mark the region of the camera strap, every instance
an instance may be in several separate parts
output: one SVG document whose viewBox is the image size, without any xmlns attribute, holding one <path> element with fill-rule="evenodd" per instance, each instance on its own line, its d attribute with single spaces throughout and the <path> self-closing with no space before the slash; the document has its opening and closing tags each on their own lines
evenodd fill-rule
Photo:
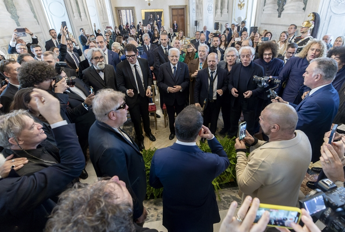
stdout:
<svg viewBox="0 0 345 232">
<path fill-rule="evenodd" d="M 217 78 L 218 74 L 218 69 L 214 76 L 212 81 L 211 77 L 210 72 L 208 72 L 209 84 L 209 91 L 208 89 L 209 95 L 209 99 L 207 99 L 211 102 L 213 102 L 213 91 L 214 83 Z M 212 92 L 212 96 L 211 94 Z"/>
</svg>

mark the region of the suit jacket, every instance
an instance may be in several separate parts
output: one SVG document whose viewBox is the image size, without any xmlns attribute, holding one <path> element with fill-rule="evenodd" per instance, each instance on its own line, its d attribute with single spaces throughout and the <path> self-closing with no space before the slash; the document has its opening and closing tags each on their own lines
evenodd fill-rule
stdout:
<svg viewBox="0 0 345 232">
<path fill-rule="evenodd" d="M 13 100 L 14 96 L 18 90 L 19 89 L 15 86 L 9 83 L 8 82 L 7 86 L 3 92 L 0 96 L 0 102 L 3 106 L 3 108 L 1 108 L 1 111 L 4 113 L 8 113 L 10 111 L 10 107 Z"/>
<path fill-rule="evenodd" d="M 289 140 L 267 142 L 259 140 L 257 144 L 251 147 L 251 152 L 248 158 L 244 151 L 237 151 L 236 177 L 239 189 L 244 195 L 248 195 L 259 198 L 261 203 L 291 206 L 295 207 L 298 200 L 300 186 L 305 176 L 306 171 L 310 163 L 311 155 L 311 145 L 305 133 L 296 129 L 294 138 Z"/>
<path fill-rule="evenodd" d="M 209 37 L 210 31 L 206 30 L 206 32 L 202 31 L 200 32 L 203 33 L 204 33 L 206 38 L 206 43 L 209 39 Z"/>
<path fill-rule="evenodd" d="M 321 154 L 320 152 L 320 148 L 323 143 L 323 139 L 325 132 L 329 131 L 334 118 L 338 110 L 339 104 L 339 96 L 337 92 L 331 84 L 323 87 L 315 92 L 310 96 L 306 97 L 299 105 L 295 105 L 290 103 L 296 109 L 298 116 L 298 120 L 297 129 L 302 130 L 308 137 L 311 144 L 313 153 L 312 160 L 314 162 L 318 161 Z"/>
<path fill-rule="evenodd" d="M 90 130 L 89 137 L 89 144 L 90 158 L 94 167 L 98 177 L 110 177 L 117 175 L 120 179 L 126 183 L 126 187 L 129 191 L 133 199 L 133 218 L 136 219 L 142 215 L 143 211 L 143 200 L 145 199 L 146 191 L 146 175 L 144 161 L 142 156 L 137 146 L 133 140 L 129 141 L 127 140 L 108 125 L 99 121 L 95 121 Z"/>
<path fill-rule="evenodd" d="M 258 101 L 257 96 L 261 94 L 264 90 L 264 88 L 258 86 L 253 80 L 253 76 L 255 75 L 260 76 L 262 77 L 264 72 L 263 68 L 257 64 L 256 65 L 253 61 L 249 66 L 251 66 L 251 74 L 249 78 L 247 79 L 247 83 L 245 83 L 247 87 L 247 90 L 251 90 L 252 91 L 252 95 L 250 98 L 246 99 L 247 103 L 247 108 L 250 109 L 256 109 Z M 235 89 L 239 90 L 239 85 L 241 81 L 245 81 L 245 79 L 241 78 L 240 74 L 241 68 L 243 68 L 241 63 L 237 64 L 235 64 L 232 68 L 230 73 L 229 80 L 228 91 L 229 89 L 230 93 L 232 88 L 237 88 Z M 233 97 L 231 97 L 231 107 L 234 107 L 236 99 L 241 97 L 243 96 L 238 96 L 237 98 Z"/>
<path fill-rule="evenodd" d="M 82 35 L 80 35 L 79 38 L 80 43 L 82 46 L 83 52 L 86 48 L 87 50 L 87 44 L 86 46 L 87 40 L 86 36 Z"/>
<path fill-rule="evenodd" d="M 176 100 L 178 105 L 184 105 L 186 100 L 186 94 L 188 94 L 189 77 L 189 73 L 187 64 L 180 62 L 178 62 L 177 67 L 177 72 L 176 77 L 174 77 L 171 69 L 170 62 L 166 62 L 168 63 L 165 63 L 160 66 L 160 70 L 157 81 L 157 85 L 160 89 L 160 94 L 162 95 L 162 99 L 165 104 L 170 106 L 174 104 L 176 98 Z M 166 88 L 176 86 L 174 85 L 179 85 L 182 87 L 181 91 L 174 93 L 168 93 Z"/>
<path fill-rule="evenodd" d="M 108 60 L 108 64 L 113 66 L 115 71 L 116 71 L 116 66 L 119 62 L 120 63 L 119 55 L 115 52 L 111 51 L 112 50 L 107 49 Z"/>
<path fill-rule="evenodd" d="M 30 46 L 33 44 L 38 44 L 38 38 L 36 37 L 37 38 L 32 38 L 32 42 L 30 43 L 26 43 L 26 46 L 29 54 L 30 54 L 34 57 L 33 53 L 31 51 Z M 16 49 L 16 47 L 12 47 L 9 43 L 8 50 L 8 54 L 17 54 Z"/>
<path fill-rule="evenodd" d="M 133 107 L 135 105 L 139 103 L 138 99 L 138 91 L 136 83 L 136 80 L 133 74 L 130 64 L 126 59 L 125 61 L 124 61 L 117 65 L 117 73 L 116 77 L 117 79 L 116 81 L 118 90 L 126 94 L 127 89 L 133 89 L 134 93 L 134 97 L 130 97 L 126 95 L 126 100 L 125 100 L 129 107 Z M 146 92 L 147 87 L 152 85 L 153 84 L 151 75 L 147 60 L 139 58 L 137 58 L 143 75 L 144 89 Z"/>
<path fill-rule="evenodd" d="M 45 47 L 46 51 L 49 51 L 52 47 L 56 47 L 55 44 L 52 39 L 49 40 L 45 42 Z M 60 47 L 60 43 L 59 42 L 58 49 Z"/>
<path fill-rule="evenodd" d="M 146 45 L 143 44 L 142 46 L 145 53 L 147 54 L 149 66 L 154 66 L 154 51 L 157 47 L 157 46 L 151 43 L 150 46 L 149 50 L 148 51 Z"/>
<path fill-rule="evenodd" d="M 115 90 L 117 90 L 116 83 L 116 74 L 114 68 L 110 65 L 105 65 L 104 74 L 104 81 L 101 77 L 97 72 L 94 67 L 95 66 L 91 66 L 83 71 L 83 79 L 85 83 L 89 86 L 92 86 L 94 89 L 95 94 L 98 90 L 106 88 L 111 88 Z"/>
<path fill-rule="evenodd" d="M 243 31 L 247 31 L 247 28 L 245 27 L 241 28 L 239 28 L 239 36 L 241 36 Z"/>
<path fill-rule="evenodd" d="M 196 70 L 199 70 L 199 64 L 200 66 L 199 59 L 200 58 L 198 58 L 189 62 L 188 66 L 190 81 L 189 89 L 190 101 L 190 102 L 188 103 L 193 104 L 195 103 L 194 94 L 195 85 L 196 81 L 196 77 L 192 77 L 192 73 L 193 75 Z M 203 64 L 202 70 L 203 69 L 208 67 L 207 62 L 207 58 Z"/>
<path fill-rule="evenodd" d="M 208 99 L 209 87 L 209 70 L 210 69 L 206 68 L 198 72 L 196 79 L 196 81 L 194 93 L 194 97 L 195 103 L 199 103 L 202 107 L 203 106 L 204 100 Z M 228 87 L 227 86 L 228 82 L 227 81 L 227 72 L 225 69 L 221 69 L 217 68 L 217 80 L 216 78 L 217 84 L 217 90 L 222 89 L 224 94 L 226 92 Z M 222 100 L 222 96 L 220 96 L 217 92 L 216 97 L 217 95 L 217 100 Z"/>
<path fill-rule="evenodd" d="M 178 24 L 176 23 L 177 24 L 173 24 L 173 32 L 177 32 L 178 30 Z"/>
<path fill-rule="evenodd" d="M 187 231 L 198 232 L 208 231 L 212 224 L 220 221 L 219 213 L 212 181 L 228 167 L 229 163 L 227 156 L 220 143 L 215 138 L 208 141 L 212 153 L 206 153 L 202 151 L 196 146 L 187 146 L 175 143 L 169 147 L 157 150 L 152 159 L 150 174 L 150 185 L 155 188 L 164 187 L 163 192 L 163 225 L 170 231 L 179 231 L 183 232 Z"/>
<path fill-rule="evenodd" d="M 157 79 L 159 74 L 160 68 L 161 65 L 167 62 L 169 62 L 168 56 L 164 54 L 164 50 L 163 50 L 162 46 L 158 46 L 154 51 L 153 53 L 154 55 L 154 73 Z M 173 47 L 169 46 L 168 45 L 168 50 Z"/>
<path fill-rule="evenodd" d="M 87 59 L 84 60 L 79 63 L 79 66 L 78 77 L 83 80 L 83 71 L 89 67 L 90 67 L 89 63 Z"/>
<path fill-rule="evenodd" d="M 64 191 L 66 187 L 74 178 L 78 177 L 85 166 L 85 160 L 82 151 L 78 142 L 78 138 L 75 132 L 74 125 L 70 124 L 58 127 L 53 130 L 59 151 L 60 161 L 59 163 L 43 169 L 40 171 L 28 176 L 16 177 L 9 177 L 0 179 L 1 186 L 0 191 L 0 231 L 43 231 L 49 215 L 56 204 L 50 198 L 58 195 Z"/>
<path fill-rule="evenodd" d="M 190 41 L 194 46 L 197 50 L 198 49 L 199 43 L 200 43 L 198 39 L 198 41 L 195 39 L 194 39 Z"/>
<path fill-rule="evenodd" d="M 65 55 L 65 60 L 69 67 L 76 70 L 78 67 L 75 62 L 71 55 L 67 52 L 66 57 Z M 74 48 L 73 52 L 76 56 L 80 64 L 80 56 L 82 56 L 82 51 L 80 49 L 76 49 L 76 51 Z"/>
</svg>

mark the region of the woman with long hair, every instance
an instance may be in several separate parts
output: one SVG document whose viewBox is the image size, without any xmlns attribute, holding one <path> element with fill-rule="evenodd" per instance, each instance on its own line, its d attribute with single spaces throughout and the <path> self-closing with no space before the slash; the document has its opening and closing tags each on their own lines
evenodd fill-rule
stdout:
<svg viewBox="0 0 345 232">
<path fill-rule="evenodd" d="M 154 44 L 158 46 L 159 44 L 159 40 L 160 36 L 158 32 L 159 31 L 155 29 L 152 37 L 152 44 Z"/>
<path fill-rule="evenodd" d="M 112 51 L 117 53 L 119 56 L 120 58 L 123 54 L 124 56 L 123 50 L 124 50 L 120 43 L 116 42 L 115 41 L 112 45 L 111 49 Z"/>
<path fill-rule="evenodd" d="M 283 55 L 284 55 L 284 54 L 286 50 L 286 48 L 288 44 L 288 33 L 287 31 L 283 31 L 280 35 L 279 40 L 277 44 L 278 44 L 278 54 Z"/>
<path fill-rule="evenodd" d="M 228 46 L 226 34 L 222 34 L 220 39 L 221 43 L 220 41 L 220 46 L 219 47 L 224 50 L 226 50 L 226 49 Z"/>
<path fill-rule="evenodd" d="M 269 41 L 271 40 L 273 36 L 272 32 L 268 31 L 267 31 L 263 34 L 265 35 L 263 36 L 268 38 L 268 42 Z"/>
<path fill-rule="evenodd" d="M 177 36 L 177 37 L 180 41 L 182 46 L 183 44 L 184 46 L 184 39 L 185 41 L 184 32 L 181 30 L 180 30 Z"/>
<path fill-rule="evenodd" d="M 198 54 L 196 49 L 194 45 L 191 43 L 189 44 L 188 44 L 187 48 L 187 52 L 183 54 L 183 60 L 184 60 L 183 62 L 187 64 L 187 66 L 190 61 L 195 59 L 198 58 Z"/>
</svg>

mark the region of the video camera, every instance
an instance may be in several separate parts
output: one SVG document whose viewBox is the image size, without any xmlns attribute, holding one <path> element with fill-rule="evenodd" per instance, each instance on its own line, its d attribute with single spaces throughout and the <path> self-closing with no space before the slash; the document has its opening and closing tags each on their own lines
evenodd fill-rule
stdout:
<svg viewBox="0 0 345 232">
<path fill-rule="evenodd" d="M 326 229 L 322 230 L 327 232 L 332 231 L 336 232 L 345 231 L 345 187 L 337 187 L 331 180 L 327 179 L 323 179 L 318 182 L 317 185 L 322 191 L 308 197 L 304 199 L 299 201 L 300 207 L 305 209 L 314 219 L 319 220 L 326 225 Z"/>
<path fill-rule="evenodd" d="M 271 76 L 266 76 L 260 77 L 256 75 L 254 75 L 253 78 L 254 82 L 260 87 L 266 88 L 273 85 L 277 85 L 273 87 L 268 89 L 266 92 L 268 92 L 268 93 L 267 97 L 273 99 L 274 99 L 278 96 L 274 89 L 278 88 L 278 87 L 281 82 L 281 80 L 273 78 L 269 77 Z"/>
</svg>

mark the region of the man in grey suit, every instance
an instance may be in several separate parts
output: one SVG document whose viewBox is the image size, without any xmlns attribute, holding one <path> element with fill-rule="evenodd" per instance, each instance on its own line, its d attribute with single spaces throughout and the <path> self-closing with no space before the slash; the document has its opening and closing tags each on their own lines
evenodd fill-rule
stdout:
<svg viewBox="0 0 345 232">
<path fill-rule="evenodd" d="M 107 88 L 111 88 L 115 90 L 117 89 L 116 86 L 116 76 L 114 68 L 110 65 L 105 64 L 104 59 L 104 54 L 102 50 L 98 48 L 93 48 L 88 51 L 87 55 L 87 59 L 88 59 L 91 65 L 91 66 L 83 71 L 83 77 L 84 81 L 87 85 L 92 86 L 95 92 L 96 92 L 101 89 Z"/>
</svg>

